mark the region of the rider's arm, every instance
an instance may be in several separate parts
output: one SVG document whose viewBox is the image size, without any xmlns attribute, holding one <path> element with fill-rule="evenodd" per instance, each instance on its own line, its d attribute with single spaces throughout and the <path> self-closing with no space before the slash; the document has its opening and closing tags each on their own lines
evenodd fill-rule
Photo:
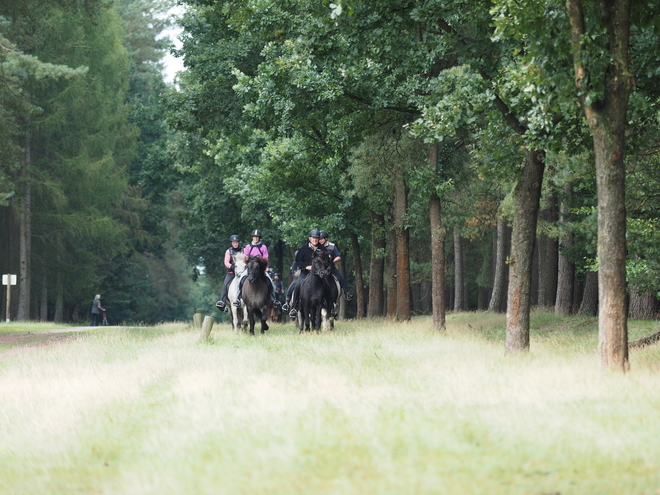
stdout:
<svg viewBox="0 0 660 495">
<path fill-rule="evenodd" d="M 269 255 L 267 246 L 264 244 L 263 244 L 260 249 L 261 254 L 260 252 L 261 257 L 267 261 L 268 261 Z"/>
<path fill-rule="evenodd" d="M 228 248 L 225 253 L 224 262 L 225 265 L 227 269 L 231 269 L 232 265 L 232 263 L 230 251 Z"/>
</svg>

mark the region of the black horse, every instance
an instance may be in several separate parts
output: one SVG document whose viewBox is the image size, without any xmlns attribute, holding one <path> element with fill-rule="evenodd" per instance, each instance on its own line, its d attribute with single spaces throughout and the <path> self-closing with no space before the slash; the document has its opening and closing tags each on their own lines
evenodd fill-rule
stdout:
<svg viewBox="0 0 660 495">
<path fill-rule="evenodd" d="M 298 317 L 299 321 L 299 329 L 301 334 L 305 330 L 310 331 L 310 324 L 314 331 L 319 332 L 321 325 L 321 315 L 322 309 L 327 309 L 332 306 L 329 305 L 328 286 L 325 280 L 329 273 L 330 254 L 326 252 L 320 252 L 316 251 L 312 258 L 312 267 L 311 271 L 300 284 L 299 291 L 299 295 L 300 313 Z"/>
<path fill-rule="evenodd" d="M 270 286 L 265 272 L 268 262 L 260 257 L 250 257 L 247 264 L 247 276 L 242 289 L 242 298 L 245 305 L 250 327 L 250 334 L 254 336 L 255 318 L 255 314 L 261 321 L 261 334 L 268 330 L 267 320 L 272 306 L 272 302 L 270 298 Z"/>
</svg>

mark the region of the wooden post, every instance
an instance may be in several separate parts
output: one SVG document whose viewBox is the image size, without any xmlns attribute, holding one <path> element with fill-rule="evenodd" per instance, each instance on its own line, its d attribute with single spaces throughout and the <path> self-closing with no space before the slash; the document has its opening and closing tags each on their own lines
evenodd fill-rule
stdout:
<svg viewBox="0 0 660 495">
<path fill-rule="evenodd" d="M 211 316 L 205 316 L 202 327 L 202 334 L 201 336 L 202 340 L 207 340 L 210 336 L 210 334 L 214 324 L 214 318 Z"/>
<path fill-rule="evenodd" d="M 202 328 L 202 309 L 197 309 L 195 314 L 194 315 L 193 320 L 194 326 L 197 330 Z"/>
</svg>

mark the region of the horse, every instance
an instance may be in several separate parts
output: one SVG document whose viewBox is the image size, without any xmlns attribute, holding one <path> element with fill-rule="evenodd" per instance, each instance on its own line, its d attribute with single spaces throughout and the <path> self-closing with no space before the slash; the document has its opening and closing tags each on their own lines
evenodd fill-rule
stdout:
<svg viewBox="0 0 660 495">
<path fill-rule="evenodd" d="M 321 315 L 324 304 L 328 309 L 327 284 L 323 281 L 329 272 L 328 265 L 329 253 L 325 252 L 315 252 L 312 258 L 312 267 L 311 271 L 300 284 L 299 289 L 299 298 L 300 312 L 298 316 L 299 328 L 299 332 L 310 331 L 310 323 L 314 331 L 320 331 L 321 325 Z"/>
<path fill-rule="evenodd" d="M 228 306 L 234 332 L 237 333 L 240 326 L 244 332 L 247 328 L 247 318 L 245 318 L 246 313 L 244 304 L 239 307 L 234 306 L 234 303 L 238 297 L 239 284 L 241 279 L 246 276 L 246 266 L 243 255 L 240 253 L 233 256 L 235 278 L 231 282 L 228 291 Z"/>
<path fill-rule="evenodd" d="M 271 309 L 273 305 L 270 296 L 270 285 L 265 272 L 268 262 L 260 257 L 250 257 L 247 263 L 247 277 L 243 285 L 242 292 L 242 299 L 246 309 L 249 322 L 250 334 L 254 336 L 255 315 L 261 320 L 261 332 L 263 335 L 268 328 L 267 320 Z"/>
</svg>

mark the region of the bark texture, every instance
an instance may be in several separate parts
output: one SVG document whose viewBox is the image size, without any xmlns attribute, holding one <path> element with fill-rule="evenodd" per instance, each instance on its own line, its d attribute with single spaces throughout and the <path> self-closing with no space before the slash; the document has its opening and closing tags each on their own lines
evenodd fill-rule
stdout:
<svg viewBox="0 0 660 495">
<path fill-rule="evenodd" d="M 514 218 L 509 269 L 509 282 L 506 319 L 507 323 L 505 348 L 507 352 L 514 352 L 527 351 L 529 347 L 529 328 L 532 266 L 540 197 L 544 170 L 544 153 L 540 151 L 529 151 L 522 174 L 515 188 L 513 195 L 516 214 Z"/>
<path fill-rule="evenodd" d="M 358 236 L 354 233 L 350 233 L 354 259 L 355 277 L 355 286 L 357 305 L 357 319 L 361 319 L 364 318 L 365 312 L 364 282 L 363 278 L 361 258 L 361 254 Z"/>
<path fill-rule="evenodd" d="M 386 273 L 387 297 L 387 317 L 393 320 L 396 316 L 397 286 L 397 269 L 396 246 L 396 235 L 395 230 L 392 226 L 388 231 L 387 250 Z"/>
<path fill-rule="evenodd" d="M 575 269 L 574 264 L 564 255 L 562 251 L 573 246 L 573 233 L 566 229 L 564 236 L 560 239 L 558 263 L 558 271 L 557 294 L 555 305 L 555 314 L 559 316 L 565 316 L 571 314 L 573 310 L 574 291 Z M 564 199 L 561 204 L 559 210 L 559 221 L 560 225 L 565 225 L 568 221 L 570 202 L 572 195 L 572 185 L 567 185 L 564 191 Z"/>
<path fill-rule="evenodd" d="M 624 136 L 629 95 L 635 80 L 629 70 L 628 50 L 630 31 L 630 18 L 631 0 L 604 0 L 599 3 L 600 7 L 599 18 L 589 21 L 602 23 L 602 30 L 608 38 L 608 53 L 603 54 L 607 61 L 604 78 L 604 95 L 601 101 L 588 101 L 583 97 L 582 104 L 593 138 L 596 169 L 598 205 L 599 313 L 599 352 L 601 367 L 624 372 L 629 369 L 628 350 L 625 261 L 626 253 L 626 234 Z M 575 81 L 578 88 L 583 88 L 592 76 L 584 62 L 591 54 L 583 43 L 586 32 L 586 20 L 581 0 L 567 0 L 566 4 L 571 27 L 571 41 L 574 58 Z"/>
<path fill-rule="evenodd" d="M 585 316 L 596 316 L 598 313 L 598 288 L 599 278 L 597 272 L 590 271 L 586 273 L 586 277 L 582 299 L 578 313 L 578 315 Z"/>
<path fill-rule="evenodd" d="M 506 221 L 502 218 L 498 218 L 497 222 L 496 233 L 495 266 L 495 271 L 493 284 L 493 288 L 490 301 L 488 307 L 488 312 L 501 312 L 503 305 L 505 289 L 506 261 Z"/>
<path fill-rule="evenodd" d="M 399 321 L 408 321 L 411 317 L 410 292 L 409 238 L 409 232 L 407 228 L 405 218 L 407 210 L 407 186 L 404 177 L 400 176 L 395 182 L 394 222 L 394 226 L 396 237 L 397 283 L 396 316 Z"/>
<path fill-rule="evenodd" d="M 455 225 L 453 229 L 453 236 L 455 260 L 455 288 L 454 311 L 462 311 L 466 309 L 465 290 L 465 282 L 464 271 L 462 239 L 461 239 L 459 227 Z"/>
<path fill-rule="evenodd" d="M 557 239 L 544 234 L 540 234 L 538 241 L 539 271 L 538 298 L 538 305 L 545 307 L 551 307 L 555 305 L 557 288 L 558 268 L 558 246 Z M 557 211 L 557 200 L 554 196 L 549 199 L 548 207 L 544 209 L 540 212 L 540 218 L 548 224 L 553 225 L 557 222 L 558 218 Z"/>
<path fill-rule="evenodd" d="M 368 317 L 371 318 L 383 316 L 384 308 L 384 292 L 385 240 L 385 225 L 384 216 L 371 211 L 372 233 L 372 244 L 370 266 L 370 281 L 369 290 Z"/>
<path fill-rule="evenodd" d="M 657 299 L 655 291 L 651 290 L 641 292 L 634 286 L 630 288 L 629 318 L 638 319 L 651 319 L 655 317 L 657 310 Z"/>
<path fill-rule="evenodd" d="M 444 247 L 445 243 L 446 231 L 442 221 L 442 212 L 440 199 L 435 192 L 431 194 L 429 201 L 430 212 L 431 246 L 432 282 L 431 291 L 432 299 L 433 329 L 439 331 L 445 329 L 446 321 L 445 294 L 445 252 Z M 431 146 L 429 153 L 429 163 L 437 172 L 438 166 L 438 145 L 436 143 Z"/>
</svg>

